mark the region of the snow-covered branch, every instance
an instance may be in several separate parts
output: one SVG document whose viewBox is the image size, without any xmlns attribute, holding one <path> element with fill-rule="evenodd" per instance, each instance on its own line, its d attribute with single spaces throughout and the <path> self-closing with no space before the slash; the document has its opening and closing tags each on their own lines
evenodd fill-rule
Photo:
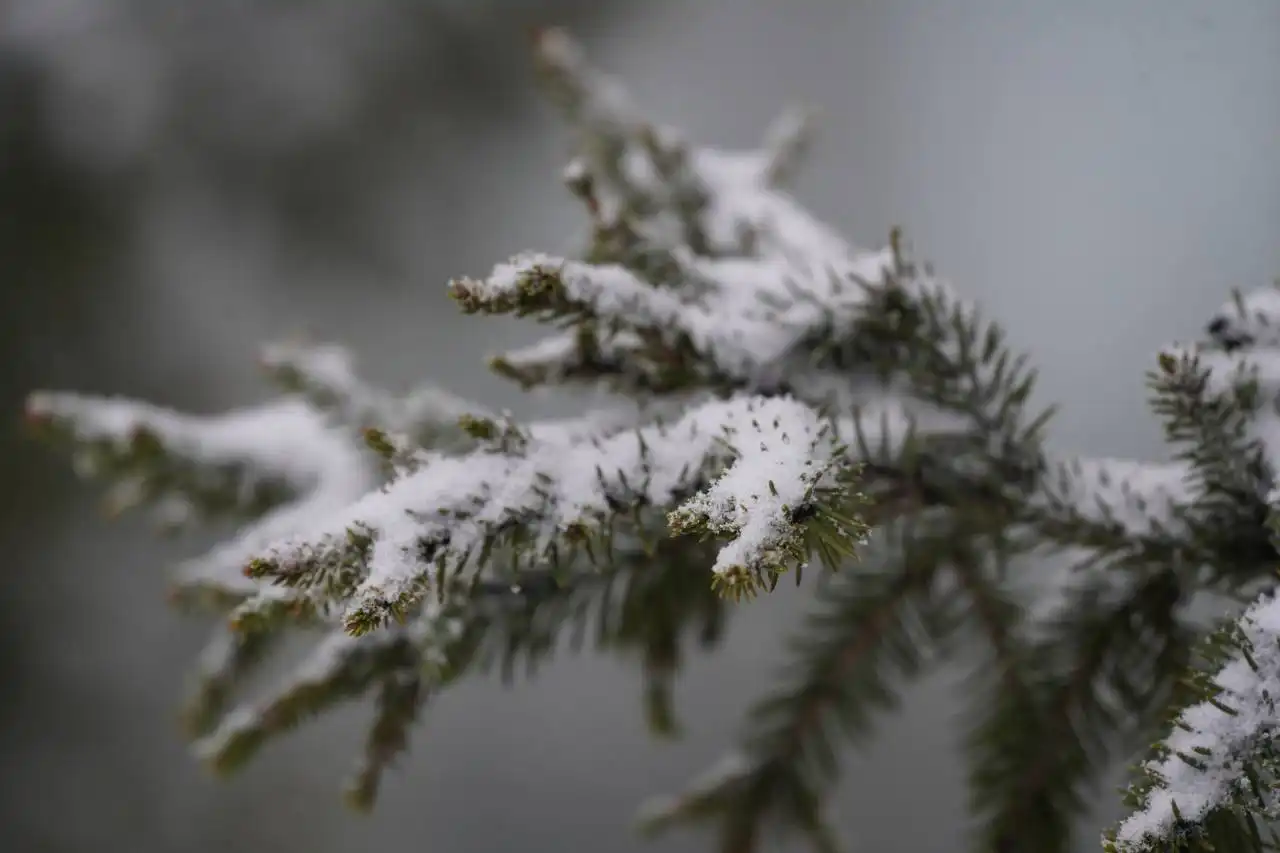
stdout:
<svg viewBox="0 0 1280 853">
<path fill-rule="evenodd" d="M 1280 600 L 1268 593 L 1257 601 L 1221 640 L 1235 650 L 1211 680 L 1205 700 L 1185 709 L 1174 723 L 1172 734 L 1160 745 L 1160 758 L 1142 765 L 1144 781 L 1139 788 L 1140 807 L 1120 824 L 1109 843 L 1115 851 L 1144 851 L 1163 848 L 1178 838 L 1200 836 L 1211 812 L 1222 809 L 1273 820 L 1279 817 L 1276 780 L 1280 765 L 1280 715 L 1276 712 L 1280 693 Z"/>
<path fill-rule="evenodd" d="M 284 400 L 212 416 L 193 416 L 141 402 L 68 393 L 37 393 L 27 403 L 27 419 L 72 445 L 78 471 L 85 476 L 108 480 L 112 487 L 110 498 L 115 508 L 124 509 L 138 504 L 155 505 L 166 522 L 181 523 L 198 514 L 228 514 L 254 517 L 287 500 L 339 492 L 345 495 L 371 485 L 368 465 L 338 431 L 328 427 L 318 413 L 299 401 Z"/>
<path fill-rule="evenodd" d="M 196 678 L 187 719 L 204 755 L 224 770 L 240 764 L 266 740 L 340 700 L 374 693 L 377 713 L 350 793 L 365 806 L 426 699 L 493 657 L 550 655 L 562 633 L 596 623 L 601 647 L 639 651 L 653 725 L 670 733 L 670 684 L 688 634 L 708 646 L 720 636 L 728 598 L 766 588 L 814 559 L 841 573 L 816 587 L 817 608 L 794 639 L 781 686 L 760 702 L 732 759 L 651 816 L 658 825 L 708 818 L 720 823 L 725 849 L 750 853 L 767 824 L 801 831 L 829 851 L 822 799 L 837 777 L 833 739 L 865 736 L 902 681 L 945 659 L 963 633 L 989 651 L 970 748 L 975 802 L 991 849 L 1066 851 L 1081 793 L 1107 763 L 1113 735 L 1146 729 L 1180 706 L 1179 726 L 1147 768 L 1138 809 L 1113 840 L 1126 850 L 1201 835 L 1229 851 L 1215 815 L 1274 817 L 1270 784 L 1280 605 L 1267 595 L 1218 644 L 1231 652 L 1193 702 L 1181 687 L 1197 638 L 1183 610 L 1202 591 L 1245 602 L 1274 581 L 1273 509 L 1280 431 L 1280 289 L 1236 297 L 1213 316 L 1206 341 L 1162 351 L 1147 379 L 1173 458 L 1155 463 L 1051 455 L 1029 358 L 949 282 L 910 258 L 897 229 L 882 250 L 857 250 L 782 191 L 807 144 L 808 124 L 797 112 L 782 116 L 755 151 L 727 151 L 695 144 L 644 116 L 615 80 L 595 69 L 563 31 L 541 30 L 534 39 L 538 69 L 578 138 L 564 181 L 587 210 L 589 238 L 579 258 L 525 252 L 448 288 L 465 312 L 530 316 L 556 326 L 543 341 L 492 358 L 494 370 L 526 387 L 599 385 L 629 401 L 554 420 L 522 422 L 426 385 L 400 394 L 360 378 L 349 353 L 335 345 L 275 344 L 263 353 L 268 373 L 294 397 L 222 415 L 196 416 L 120 400 L 42 393 L 30 399 L 30 419 L 68 442 L 83 472 L 107 480 L 116 504 L 151 504 L 174 515 L 234 515 L 243 525 L 221 545 L 180 567 L 179 591 L 225 614 Z M 289 627 L 322 631 L 309 659 L 258 701 L 239 702 L 235 689 Z M 1044 550 L 1086 553 L 1059 588 L 1023 602 L 1027 560 Z"/>
<path fill-rule="evenodd" d="M 460 456 L 436 456 L 421 468 L 288 539 L 269 545 L 252 565 L 254 575 L 299 585 L 338 567 L 351 567 L 362 578 L 346 616 L 351 630 L 367 630 L 417 600 L 429 585 L 481 562 L 507 535 L 519 534 L 521 566 L 554 563 L 595 536 L 621 514 L 644 507 L 670 508 L 672 531 L 698 530 L 731 538 L 714 569 L 734 584 L 776 572 L 795 561 L 804 518 L 820 487 L 836 487 L 834 476 L 848 460 L 839 455 L 835 427 L 804 405 L 785 398 L 739 397 L 697 406 L 669 425 L 660 423 L 603 436 L 529 435 L 516 452 L 481 450 Z"/>
<path fill-rule="evenodd" d="M 465 416 L 485 416 L 490 414 L 484 407 L 435 386 L 425 386 L 403 394 L 395 394 L 371 384 L 357 376 L 353 355 L 345 348 L 334 345 L 307 345 L 295 342 L 273 344 L 264 348 L 260 361 L 274 379 L 284 387 L 301 394 L 314 406 L 334 419 L 336 423 L 357 430 L 371 428 L 411 436 L 416 443 L 432 447 L 445 439 L 458 437 L 458 422 Z"/>
</svg>

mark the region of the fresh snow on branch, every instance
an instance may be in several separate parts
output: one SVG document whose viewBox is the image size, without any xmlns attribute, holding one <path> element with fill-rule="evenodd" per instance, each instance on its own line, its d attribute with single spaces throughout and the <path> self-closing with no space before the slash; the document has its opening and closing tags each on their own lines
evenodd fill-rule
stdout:
<svg viewBox="0 0 1280 853">
<path fill-rule="evenodd" d="M 456 430 L 458 422 L 465 415 L 488 415 L 484 407 L 439 388 L 429 385 L 404 394 L 395 394 L 367 383 L 357 375 L 353 357 L 347 349 L 336 345 L 307 345 L 299 343 L 277 343 L 265 347 L 261 356 L 262 365 L 285 385 L 302 393 L 318 408 L 331 414 L 340 424 L 358 429 L 374 427 L 391 432 L 429 439 L 431 430 Z"/>
<path fill-rule="evenodd" d="M 216 507 L 242 519 L 242 527 L 234 537 L 179 567 L 178 586 L 206 590 L 219 596 L 283 595 L 244 576 L 243 566 L 266 545 L 299 530 L 318 517 L 338 511 L 377 486 L 380 479 L 370 454 L 359 446 L 350 435 L 329 425 L 321 414 L 301 400 L 286 399 L 216 415 L 190 415 L 136 401 L 62 393 L 32 394 L 27 406 L 29 419 L 58 431 L 71 441 L 82 475 L 106 478 L 111 486 L 109 498 L 118 509 L 137 503 L 153 503 L 166 523 L 177 524 Z"/>
<path fill-rule="evenodd" d="M 314 410 L 299 401 L 284 400 L 216 415 L 194 416 L 140 402 L 67 393 L 37 393 L 27 403 L 28 418 L 63 432 L 74 445 L 81 474 L 114 478 L 116 488 L 158 501 L 169 520 L 182 520 L 207 499 L 217 499 L 239 506 L 251 503 L 257 490 L 265 487 L 288 494 L 316 499 L 372 487 L 367 464 L 345 436 L 328 426 Z"/>
<path fill-rule="evenodd" d="M 443 568 L 458 570 L 512 524 L 519 524 L 529 539 L 523 551 L 526 562 L 546 561 L 574 540 L 580 530 L 588 533 L 627 506 L 671 507 L 673 531 L 693 527 L 732 537 L 716 564 L 718 573 L 756 572 L 771 565 L 798 534 L 796 516 L 838 458 L 836 431 L 807 407 L 788 398 L 741 397 L 696 406 L 670 425 L 657 424 L 577 441 L 548 441 L 531 435 L 518 452 L 479 451 L 456 457 L 436 456 L 424 466 L 289 539 L 266 547 L 256 572 L 285 579 L 304 577 L 335 564 L 359 563 L 365 576 L 348 611 L 348 619 L 385 609 L 404 596 L 413 599 Z"/>
<path fill-rule="evenodd" d="M 1237 293 L 1215 313 L 1208 326 L 1209 335 L 1221 345 L 1231 348 L 1246 346 L 1280 346 L 1280 283 L 1275 286 L 1258 289 L 1246 294 Z"/>
<path fill-rule="evenodd" d="M 700 298 L 686 298 L 674 290 L 650 284 L 622 266 L 586 264 L 531 252 L 498 265 L 486 280 L 460 279 L 451 284 L 453 294 L 466 310 L 493 313 L 580 313 L 639 334 L 659 338 L 670 348 L 687 341 L 700 356 L 734 379 L 755 379 L 776 365 L 808 335 L 827 325 L 847 323 L 864 301 L 866 288 L 882 281 L 893 257 L 886 251 L 864 253 L 836 265 L 804 272 L 788 264 L 756 259 L 690 260 L 689 276 L 702 284 Z"/>
<path fill-rule="evenodd" d="M 57 421 L 72 431 L 74 439 L 87 443 L 104 442 L 123 452 L 142 435 L 153 436 L 168 456 L 208 468 L 238 466 L 249 476 L 277 477 L 299 487 L 310 488 L 334 473 L 328 451 L 342 442 L 308 406 L 294 401 L 281 401 L 216 415 L 194 416 L 132 400 L 67 393 L 44 392 L 30 396 L 27 408 L 29 417 Z"/>
<path fill-rule="evenodd" d="M 1049 513 L 1067 512 L 1076 518 L 1093 523 L 1117 527 L 1123 536 L 1136 538 L 1182 529 L 1183 521 L 1180 516 L 1192 503 L 1194 496 L 1189 486 L 1190 468 L 1184 462 L 1152 463 L 1125 459 L 1078 457 L 1056 464 L 1055 470 L 1046 477 L 1045 487 L 1036 497 L 1036 506 Z"/>
<path fill-rule="evenodd" d="M 1213 690 L 1216 695 L 1183 711 L 1166 741 L 1167 757 L 1144 765 L 1144 771 L 1156 782 L 1142 806 L 1121 823 L 1116 834 L 1116 846 L 1122 851 L 1143 851 L 1203 820 L 1211 810 L 1229 805 L 1238 798 L 1253 799 L 1262 757 L 1275 755 L 1274 745 L 1279 722 L 1276 703 L 1280 696 L 1280 602 L 1275 595 L 1264 595 L 1238 621 L 1240 651 L 1213 678 Z M 1264 800 L 1255 809 L 1269 812 L 1276 804 L 1271 793 L 1263 791 Z M 1268 774 L 1276 769 L 1274 763 L 1263 770 Z"/>
</svg>

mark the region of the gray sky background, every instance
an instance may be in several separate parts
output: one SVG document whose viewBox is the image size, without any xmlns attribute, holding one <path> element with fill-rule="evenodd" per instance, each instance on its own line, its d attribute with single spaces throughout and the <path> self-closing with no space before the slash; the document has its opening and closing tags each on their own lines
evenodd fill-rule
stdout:
<svg viewBox="0 0 1280 853">
<path fill-rule="evenodd" d="M 1042 397 L 1064 405 L 1054 435 L 1060 445 L 1095 454 L 1157 457 L 1160 437 L 1143 401 L 1143 374 L 1161 343 L 1192 336 L 1233 287 L 1256 288 L 1280 275 L 1280 51 L 1280 5 L 1270 0 L 1022 0 L 843 2 L 835 0 L 665 2 L 624 7 L 581 28 L 593 55 L 628 79 L 641 102 L 706 142 L 750 144 L 784 103 L 803 99 L 823 109 L 821 136 L 798 190 L 811 206 L 863 245 L 881 242 L 892 224 L 905 224 L 919 251 L 1002 320 L 1043 369 Z M 645 849 L 627 829 L 632 808 L 645 796 L 677 784 L 730 744 L 743 708 L 768 685 L 783 634 L 805 605 L 792 591 L 743 609 L 723 652 L 690 667 L 679 696 L 688 736 L 678 745 L 655 744 L 644 732 L 636 673 L 616 662 L 570 657 L 516 691 L 476 682 L 442 701 L 418 730 L 410 758 L 389 780 L 376 816 L 360 821 L 341 812 L 336 791 L 359 740 L 359 711 L 326 721 L 267 753 L 242 779 L 213 784 L 185 753 L 170 719 L 201 631 L 163 608 L 158 567 L 185 549 L 155 542 L 142 524 L 103 522 L 83 493 L 44 500 L 45 514 L 0 526 L 25 557 L 18 571 L 51 577 L 23 593 L 34 613 L 59 613 L 64 630 L 26 642 L 66 687 L 57 700 L 101 704 L 104 713 L 67 716 L 38 695 L 25 697 L 23 773 L 3 794 L 54 850 L 305 850 L 311 853 L 417 846 L 433 851 Z M 519 248 L 559 249 L 580 219 L 556 180 L 565 141 L 514 61 L 501 122 L 482 137 L 465 121 L 424 114 L 436 165 L 418 169 L 404 156 L 378 175 L 383 192 L 359 211 L 376 251 L 321 252 L 283 239 L 276 216 L 229 202 L 202 172 L 168 167 L 148 190 L 112 300 L 77 322 L 91 326 L 96 348 L 70 347 L 30 380 L 107 390 L 87 359 L 103 353 L 133 385 L 169 402 L 212 407 L 254 399 L 253 345 L 299 327 L 352 344 L 372 375 L 394 384 L 431 376 L 467 394 L 532 412 L 550 403 L 522 400 L 483 372 L 483 355 L 531 336 L 525 327 L 456 317 L 442 290 L 449 275 L 480 272 Z M 948 673 L 913 692 L 873 749 L 850 755 L 836 813 L 852 849 L 879 853 L 958 850 L 964 802 L 951 696 L 960 673 Z M 647 849 L 705 850 L 698 837 L 672 836 Z M 55 45 L 35 50 L 47 75 L 66 62 Z M 41 338 L 57 339 L 56 313 L 44 313 Z"/>
</svg>

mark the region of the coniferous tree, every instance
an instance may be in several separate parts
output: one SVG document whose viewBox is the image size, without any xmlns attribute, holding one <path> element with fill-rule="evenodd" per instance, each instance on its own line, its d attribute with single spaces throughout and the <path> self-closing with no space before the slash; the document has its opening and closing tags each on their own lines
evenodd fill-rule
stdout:
<svg viewBox="0 0 1280 853">
<path fill-rule="evenodd" d="M 783 192 L 808 137 L 803 116 L 784 115 L 757 151 L 729 152 L 697 145 L 641 116 L 615 81 L 590 67 L 564 32 L 537 34 L 536 66 L 576 135 L 577 152 L 564 177 L 591 217 L 581 260 L 526 253 L 449 289 L 464 312 L 530 316 L 557 329 L 540 343 L 494 358 L 493 369 L 523 386 L 604 386 L 619 405 L 574 419 L 521 423 L 432 387 L 396 394 L 364 382 L 341 347 L 295 343 L 267 346 L 262 363 L 286 393 L 277 402 L 213 417 L 194 417 L 137 402 L 44 392 L 30 398 L 31 422 L 69 446 L 81 471 L 106 482 L 113 507 L 148 506 L 168 525 L 235 518 L 239 532 L 175 573 L 177 602 L 228 613 L 199 669 L 186 714 L 198 751 L 221 771 L 239 767 L 268 739 L 343 700 L 372 695 L 377 712 L 347 792 L 357 807 L 372 805 L 382 770 L 405 749 L 412 724 L 432 697 L 487 666 L 536 665 L 564 635 L 639 656 L 651 724 L 662 733 L 676 725 L 669 688 L 690 644 L 714 645 L 736 598 L 773 588 L 782 575 L 821 561 L 813 609 L 789 645 L 786 670 L 750 714 L 740 748 L 685 791 L 644 808 L 645 827 L 712 821 L 724 851 L 752 851 L 767 831 L 799 831 L 824 851 L 837 846 L 822 805 L 838 771 L 838 742 L 866 739 L 905 681 L 972 648 L 984 656 L 970 681 L 969 777 L 980 851 L 1067 851 L 1086 794 L 1105 768 L 1160 737 L 1129 795 L 1135 812 L 1103 839 L 1110 850 L 1267 850 L 1275 807 L 1273 724 L 1280 679 L 1280 616 L 1270 596 L 1276 556 L 1270 528 L 1280 335 L 1280 289 L 1232 299 L 1210 323 L 1207 341 L 1163 352 L 1148 379 L 1174 455 L 1165 463 L 1055 457 L 1044 444 L 1050 413 L 1030 407 L 1035 373 L 995 324 L 908 253 L 896 232 L 883 250 L 855 250 Z M 292 631 L 315 635 L 311 656 L 265 697 L 237 705 L 239 684 Z M 1063 583 L 1029 589 L 1023 581 L 1047 552 L 1075 557 Z M 1191 618 L 1188 604 L 1206 593 L 1237 604 L 1213 632 Z"/>
</svg>

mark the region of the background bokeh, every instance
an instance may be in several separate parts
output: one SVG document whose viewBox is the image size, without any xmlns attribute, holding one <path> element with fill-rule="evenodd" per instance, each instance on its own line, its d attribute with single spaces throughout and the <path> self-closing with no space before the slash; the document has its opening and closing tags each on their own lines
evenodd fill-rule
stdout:
<svg viewBox="0 0 1280 853">
<path fill-rule="evenodd" d="M 523 248 L 561 249 L 580 219 L 557 179 L 567 141 L 531 84 L 523 33 L 532 23 L 567 23 L 656 115 L 709 142 L 751 144 L 781 105 L 801 99 L 822 108 L 822 135 L 798 191 L 814 209 L 865 245 L 904 223 L 922 253 L 1008 324 L 1014 341 L 1037 354 L 1044 398 L 1063 404 L 1054 440 L 1090 454 L 1157 456 L 1160 436 L 1144 405 L 1142 375 L 1160 343 L 1191 336 L 1232 287 L 1259 287 L 1280 274 L 1280 4 L 1270 0 L 967 0 L 788 0 L 525 0 L 319 0 L 261 3 L 209 0 L 11 0 L 0 6 L 0 414 L 0 643 L 0 848 L 18 851 L 343 851 L 642 850 L 627 824 L 640 798 L 679 783 L 730 743 L 742 710 L 774 674 L 781 638 L 805 604 L 790 588 L 742 609 L 725 650 L 691 665 L 679 694 L 687 735 L 672 746 L 645 735 L 637 682 L 625 661 L 567 657 L 527 685 L 469 684 L 434 707 L 371 819 L 347 815 L 336 795 L 360 736 L 361 708 L 342 713 L 269 750 L 242 778 L 216 783 L 186 754 L 174 716 L 184 677 L 206 628 L 167 610 L 161 597 L 165 564 L 205 543 L 159 541 L 141 520 L 107 521 L 59 460 L 20 434 L 21 399 L 42 386 L 134 395 L 204 412 L 262 397 L 253 363 L 257 342 L 301 330 L 355 347 L 368 374 L 394 386 L 429 376 L 477 399 L 529 413 L 553 403 L 521 397 L 483 371 L 483 354 L 531 337 L 525 326 L 459 317 L 444 297 L 444 282 Z M 835 814 L 854 850 L 916 852 L 959 850 L 964 824 L 956 670 L 914 687 L 873 748 L 849 754 Z M 648 849 L 701 851 L 703 838 L 665 838 Z M 1091 829 L 1110 817 L 1113 798 L 1103 792 Z"/>
</svg>

